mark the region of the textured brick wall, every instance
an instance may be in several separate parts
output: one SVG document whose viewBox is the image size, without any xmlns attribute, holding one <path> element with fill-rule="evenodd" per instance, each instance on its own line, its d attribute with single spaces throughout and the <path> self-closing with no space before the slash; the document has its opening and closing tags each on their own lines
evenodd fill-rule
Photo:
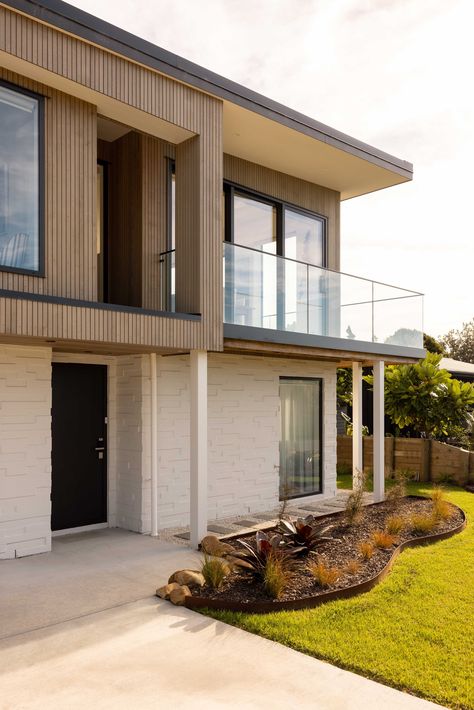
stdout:
<svg viewBox="0 0 474 710">
<path fill-rule="evenodd" d="M 336 432 L 335 365 L 318 362 L 210 354 L 208 377 L 209 456 L 209 519 L 246 514 L 265 510 L 278 505 L 278 475 L 280 428 L 279 395 L 279 376 L 323 377 L 324 406 L 323 435 L 324 496 L 332 496 L 336 488 Z M 160 358 L 158 390 L 159 423 L 159 528 L 189 524 L 189 357 L 181 356 Z"/>
<path fill-rule="evenodd" d="M 150 400 L 149 357 L 145 355 L 117 357 L 109 368 L 109 395 L 108 399 L 109 423 L 108 431 L 109 473 L 109 524 L 138 532 L 150 532 Z"/>
<path fill-rule="evenodd" d="M 9 346 L 0 345 L 0 559 L 12 558 L 51 550 L 50 518 L 51 462 L 51 348 Z"/>
</svg>

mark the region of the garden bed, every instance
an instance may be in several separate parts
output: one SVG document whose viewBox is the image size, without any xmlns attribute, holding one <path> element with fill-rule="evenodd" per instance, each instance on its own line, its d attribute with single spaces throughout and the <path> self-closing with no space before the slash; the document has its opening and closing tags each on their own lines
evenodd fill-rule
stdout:
<svg viewBox="0 0 474 710">
<path fill-rule="evenodd" d="M 396 516 L 408 521 L 415 516 L 430 516 L 434 505 L 430 499 L 413 496 L 408 496 L 397 501 L 396 506 L 390 501 L 364 507 L 362 521 L 349 526 L 343 513 L 337 512 L 316 519 L 313 524 L 315 529 L 323 531 L 330 539 L 308 555 L 296 557 L 292 560 L 292 567 L 285 589 L 278 599 L 270 599 L 261 581 L 247 572 L 234 569 L 224 580 L 218 590 L 207 585 L 201 588 L 197 596 L 188 597 L 185 604 L 189 608 L 203 608 L 264 613 L 273 611 L 309 608 L 334 599 L 352 596 L 369 590 L 385 577 L 399 553 L 405 548 L 436 541 L 460 532 L 467 525 L 462 509 L 449 503 L 450 516 L 439 520 L 429 534 L 415 533 L 409 525 L 397 533 L 392 545 L 386 549 L 375 548 L 372 557 L 364 560 L 359 546 L 371 540 L 374 532 L 385 530 L 389 518 Z M 307 566 L 312 558 L 338 570 L 338 579 L 321 587 Z M 243 549 L 237 538 L 226 538 L 226 542 L 239 551 Z M 254 536 L 248 535 L 239 537 L 251 543 Z"/>
</svg>

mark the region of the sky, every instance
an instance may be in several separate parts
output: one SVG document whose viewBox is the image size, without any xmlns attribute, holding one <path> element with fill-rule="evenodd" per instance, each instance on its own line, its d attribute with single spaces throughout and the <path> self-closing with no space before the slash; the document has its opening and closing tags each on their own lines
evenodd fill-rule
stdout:
<svg viewBox="0 0 474 710">
<path fill-rule="evenodd" d="M 474 167 L 474 44 L 472 36 L 474 5 L 470 0 L 271 0 L 74 0 L 72 4 L 169 50 L 365 142 L 414 164 L 414 181 L 342 203 L 341 211 L 341 271 L 425 293 L 424 330 L 436 337 L 474 318 L 474 232 L 472 215 Z"/>
</svg>

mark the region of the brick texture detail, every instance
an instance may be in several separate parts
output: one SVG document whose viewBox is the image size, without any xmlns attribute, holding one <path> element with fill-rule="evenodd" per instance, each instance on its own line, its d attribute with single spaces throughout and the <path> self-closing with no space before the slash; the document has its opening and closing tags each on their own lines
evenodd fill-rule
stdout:
<svg viewBox="0 0 474 710">
<path fill-rule="evenodd" d="M 51 547 L 50 517 L 51 513 L 50 493 L 51 487 L 51 349 L 47 348 L 0 345 L 0 560 L 48 551 Z"/>
<path fill-rule="evenodd" d="M 336 369 L 334 365 L 320 362 L 210 354 L 208 362 L 209 472 L 209 519 L 260 512 L 278 506 L 280 419 L 279 376 L 323 377 L 323 497 L 332 496 L 336 489 Z M 159 454 L 159 528 L 187 525 L 189 521 L 189 357 L 161 357 L 159 368 L 158 396 Z"/>
</svg>

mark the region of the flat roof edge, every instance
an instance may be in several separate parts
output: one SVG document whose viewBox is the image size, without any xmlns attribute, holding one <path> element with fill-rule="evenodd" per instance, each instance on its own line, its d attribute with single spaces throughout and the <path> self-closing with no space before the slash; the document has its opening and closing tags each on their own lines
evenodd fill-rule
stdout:
<svg viewBox="0 0 474 710">
<path fill-rule="evenodd" d="M 137 62 L 205 92 L 238 105 L 353 155 L 410 180 L 413 175 L 413 165 L 332 128 L 288 107 L 153 44 L 61 0 L 3 0 L 2 4 L 57 28 Z"/>
</svg>

